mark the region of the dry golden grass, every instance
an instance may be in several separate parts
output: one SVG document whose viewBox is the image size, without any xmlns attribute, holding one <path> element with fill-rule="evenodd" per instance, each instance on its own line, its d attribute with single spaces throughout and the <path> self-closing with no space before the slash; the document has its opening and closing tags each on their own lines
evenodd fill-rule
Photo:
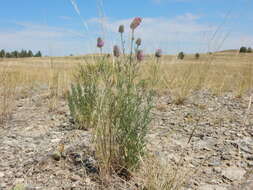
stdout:
<svg viewBox="0 0 253 190">
<path fill-rule="evenodd" d="M 236 52 L 224 52 L 212 54 L 201 54 L 199 59 L 195 59 L 193 55 L 187 55 L 184 60 L 179 60 L 174 56 L 163 56 L 155 68 L 152 63 L 157 61 L 154 57 L 150 56 L 141 64 L 141 78 L 148 78 L 152 81 L 149 85 L 160 93 L 169 93 L 173 95 L 176 104 L 182 104 L 192 92 L 203 89 L 210 90 L 215 94 L 220 95 L 225 92 L 233 92 L 235 96 L 240 97 L 246 92 L 252 90 L 253 58 L 253 54 L 239 54 Z M 92 61 L 93 56 L 85 57 L 65 57 L 43 58 L 4 59 L 0 60 L 0 124 L 4 122 L 11 115 L 11 111 L 15 103 L 15 99 L 21 96 L 27 96 L 38 88 L 45 88 L 48 101 L 48 107 L 49 111 L 53 111 L 57 106 L 58 100 L 65 97 L 71 83 L 74 79 L 73 75 L 78 65 L 83 64 L 88 60 Z M 179 179 L 186 179 L 181 175 L 185 175 L 184 172 L 176 173 L 180 170 L 161 166 L 157 160 L 150 159 L 144 161 L 140 171 L 136 174 L 137 179 L 148 189 L 180 189 L 184 181 Z M 158 109 L 164 109 L 161 104 Z M 156 68 L 157 72 L 153 72 Z"/>
<path fill-rule="evenodd" d="M 210 54 L 201 54 L 199 59 L 195 59 L 194 55 L 186 55 L 185 60 L 178 60 L 174 55 L 166 55 L 160 60 L 156 68 L 150 62 L 156 62 L 155 58 L 151 56 L 147 56 L 146 60 L 142 64 L 141 74 L 143 78 L 148 78 L 152 81 L 156 81 L 153 86 L 159 93 L 168 92 L 173 95 L 176 104 L 181 104 L 193 92 L 197 90 L 204 89 L 210 90 L 215 94 L 220 95 L 225 92 L 233 92 L 235 96 L 240 97 L 246 92 L 252 89 L 253 58 L 253 54 L 239 54 L 236 52 L 222 52 Z M 2 120 L 7 117 L 11 109 L 15 97 L 20 96 L 29 95 L 32 89 L 43 86 L 47 89 L 48 102 L 49 110 L 53 110 L 56 107 L 58 98 L 65 97 L 70 84 L 73 80 L 73 74 L 78 64 L 85 64 L 86 61 L 92 61 L 94 55 L 89 56 L 69 57 L 57 57 L 9 59 L 0 59 L 0 88 L 1 98 L 0 102 L 1 108 L 0 112 Z M 158 75 L 154 77 L 154 69 L 156 69 L 158 70 Z M 111 57 L 107 59 L 113 59 Z"/>
<path fill-rule="evenodd" d="M 161 62 L 159 70 L 159 81 L 157 84 L 156 88 L 161 91 L 168 91 L 173 94 L 176 99 L 176 102 L 181 103 L 189 95 L 194 91 L 202 89 L 210 90 L 215 94 L 220 95 L 225 92 L 232 92 L 238 97 L 243 95 L 244 93 L 252 88 L 253 58 L 253 54 L 222 53 L 217 53 L 210 55 L 201 55 L 199 60 L 195 59 L 193 55 L 186 56 L 185 60 L 177 60 L 175 56 L 171 57 L 167 56 Z M 144 69 L 143 75 L 151 75 L 152 71 L 149 70 L 149 68 L 144 66 L 143 71 Z"/>
</svg>

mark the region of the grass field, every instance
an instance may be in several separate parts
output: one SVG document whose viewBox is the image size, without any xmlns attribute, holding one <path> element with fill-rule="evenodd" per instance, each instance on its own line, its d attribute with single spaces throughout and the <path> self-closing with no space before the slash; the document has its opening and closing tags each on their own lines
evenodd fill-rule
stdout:
<svg viewBox="0 0 253 190">
<path fill-rule="evenodd" d="M 253 54 L 240 54 L 235 51 L 224 52 L 209 54 L 201 54 L 199 59 L 196 59 L 194 55 L 188 55 L 182 60 L 178 60 L 176 55 L 164 55 L 158 63 L 158 73 L 155 77 L 153 73 L 152 63 L 156 62 L 155 57 L 146 55 L 145 61 L 141 65 L 141 72 L 140 74 L 142 78 L 149 78 L 157 81 L 154 87 L 158 93 L 168 93 L 173 96 L 176 103 L 182 103 L 189 95 L 195 91 L 202 89 L 208 90 L 217 95 L 220 95 L 225 92 L 233 92 L 236 97 L 240 97 L 247 92 L 252 89 L 253 81 Z M 12 99 L 18 96 L 22 96 L 29 93 L 29 88 L 35 88 L 39 86 L 44 86 L 52 100 L 49 105 L 52 110 L 58 98 L 65 97 L 71 83 L 72 83 L 75 70 L 81 65 L 86 64 L 86 62 L 95 62 L 96 56 L 91 55 L 87 56 L 53 57 L 34 58 L 0 59 L 0 73 L 1 113 L 2 117 L 7 116 L 12 106 Z M 113 63 L 113 57 L 108 58 Z"/>
</svg>

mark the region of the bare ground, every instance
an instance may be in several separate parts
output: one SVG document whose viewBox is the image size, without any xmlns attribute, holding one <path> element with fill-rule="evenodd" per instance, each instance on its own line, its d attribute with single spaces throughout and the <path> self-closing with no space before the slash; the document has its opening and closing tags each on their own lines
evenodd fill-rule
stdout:
<svg viewBox="0 0 253 190">
<path fill-rule="evenodd" d="M 183 189 L 206 190 L 217 190 L 236 189 L 249 190 L 253 189 L 253 114 L 252 109 L 247 111 L 249 101 L 248 96 L 241 98 L 236 98 L 229 94 L 221 96 L 215 96 L 210 93 L 202 91 L 194 94 L 182 105 L 176 105 L 169 95 L 163 96 L 158 99 L 157 107 L 154 111 L 154 121 L 147 139 L 149 152 L 153 152 L 165 166 L 174 165 L 186 168 L 191 172 L 185 174 L 185 178 L 189 179 Z M 22 97 L 18 99 L 11 118 L 0 130 L 0 190 L 10 189 L 19 184 L 24 184 L 25 189 L 90 189 L 98 187 L 98 182 L 95 178 L 96 170 L 90 140 L 90 132 L 74 129 L 70 119 L 67 106 L 64 100 L 59 101 L 56 111 L 50 112 L 47 105 L 49 96 L 41 91 L 33 91 L 29 97 Z"/>
</svg>

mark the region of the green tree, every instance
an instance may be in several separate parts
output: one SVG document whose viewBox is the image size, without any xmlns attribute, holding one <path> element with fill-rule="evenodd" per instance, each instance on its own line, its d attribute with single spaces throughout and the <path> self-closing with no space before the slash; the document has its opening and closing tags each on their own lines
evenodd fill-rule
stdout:
<svg viewBox="0 0 253 190">
<path fill-rule="evenodd" d="M 29 49 L 27 56 L 28 57 L 33 57 L 33 52 L 30 50 Z"/>
<path fill-rule="evenodd" d="M 196 59 L 199 59 L 200 58 L 200 54 L 198 53 L 196 53 L 195 56 Z"/>
<path fill-rule="evenodd" d="M 252 49 L 253 48 L 249 47 L 248 46 L 247 53 L 252 53 Z"/>
<path fill-rule="evenodd" d="M 18 58 L 18 51 L 15 51 L 11 52 L 11 57 L 14 58 Z"/>
<path fill-rule="evenodd" d="M 19 57 L 23 58 L 26 57 L 26 53 L 27 54 L 25 50 L 23 48 L 19 54 Z"/>
<path fill-rule="evenodd" d="M 6 54 L 4 49 L 3 48 L 0 52 L 0 56 L 1 58 L 5 57 L 5 53 Z"/>
<path fill-rule="evenodd" d="M 247 48 L 243 46 L 242 46 L 239 51 L 239 53 L 247 53 Z"/>
<path fill-rule="evenodd" d="M 178 59 L 179 59 L 183 60 L 185 56 L 184 52 L 180 52 L 178 55 Z"/>
<path fill-rule="evenodd" d="M 12 56 L 8 51 L 5 56 L 8 58 L 11 58 Z"/>
<path fill-rule="evenodd" d="M 35 57 L 41 57 L 42 55 L 40 51 L 38 51 L 35 55 Z"/>
</svg>

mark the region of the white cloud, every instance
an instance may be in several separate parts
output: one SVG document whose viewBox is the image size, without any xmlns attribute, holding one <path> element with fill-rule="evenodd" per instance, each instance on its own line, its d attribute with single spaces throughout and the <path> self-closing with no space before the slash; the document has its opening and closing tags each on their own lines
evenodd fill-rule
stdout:
<svg viewBox="0 0 253 190">
<path fill-rule="evenodd" d="M 35 51 L 40 50 L 45 54 L 50 55 L 68 55 L 72 53 L 77 54 L 90 53 L 98 51 L 96 47 L 96 37 L 101 36 L 105 39 L 106 44 L 104 50 L 105 51 L 109 52 L 114 44 L 120 44 L 120 37 L 118 33 L 118 26 L 124 23 L 126 30 L 125 34 L 126 41 L 129 41 L 131 32 L 129 28 L 132 19 L 114 20 L 107 18 L 102 19 L 94 18 L 87 21 L 89 28 L 89 32 L 80 31 L 63 28 L 31 23 L 16 23 L 19 27 L 19 29 L 8 31 L 0 30 L 0 41 L 1 47 L 9 50 L 20 49 L 31 49 Z M 141 37 L 143 42 L 143 48 L 145 52 L 152 52 L 157 48 L 162 48 L 165 53 L 175 53 L 180 51 L 184 51 L 189 53 L 196 52 L 214 51 L 220 49 L 226 49 L 237 48 L 242 45 L 249 46 L 253 44 L 253 36 L 248 34 L 238 33 L 231 33 L 230 35 L 228 28 L 221 28 L 214 37 L 214 34 L 218 26 L 200 22 L 200 16 L 189 13 L 172 18 L 143 18 L 143 21 L 136 31 L 135 37 Z M 129 47 L 129 42 L 126 46 Z M 104 27 L 102 30 L 100 26 Z"/>
<path fill-rule="evenodd" d="M 176 53 L 180 51 L 184 51 L 190 53 L 198 52 L 217 51 L 223 49 L 237 48 L 243 45 L 250 46 L 253 41 L 253 36 L 248 34 L 240 33 L 239 32 L 235 33 L 231 32 L 228 27 L 224 26 L 212 25 L 208 23 L 203 23 L 198 20 L 202 17 L 199 15 L 195 15 L 191 13 L 187 13 L 170 19 L 166 18 L 143 18 L 143 21 L 136 31 L 136 37 L 141 37 L 143 41 L 143 49 L 148 52 L 153 52 L 157 48 L 161 48 L 167 53 Z M 89 20 L 89 24 L 97 24 L 103 22 L 104 29 L 107 33 L 106 37 L 111 42 L 110 47 L 112 44 L 119 43 L 119 36 L 117 32 L 119 25 L 124 24 L 126 28 L 127 39 L 130 39 L 131 32 L 129 28 L 129 24 L 131 23 L 132 19 L 117 20 L 112 20 L 108 18 L 102 20 L 95 18 Z"/>
<path fill-rule="evenodd" d="M 72 53 L 79 53 L 84 52 L 85 46 L 85 40 L 86 36 L 78 31 L 67 29 L 66 28 L 52 27 L 46 25 L 42 25 L 30 23 L 15 23 L 22 29 L 7 31 L 0 31 L 0 40 L 1 48 L 3 48 L 11 51 L 15 49 L 30 49 L 36 51 L 41 50 L 44 54 L 51 55 L 64 55 Z"/>
<path fill-rule="evenodd" d="M 136 36 L 141 37 L 146 48 L 144 49 L 147 51 L 153 51 L 154 48 L 161 47 L 169 52 L 176 53 L 174 52 L 181 51 L 183 47 L 185 51 L 190 51 L 191 48 L 196 48 L 204 46 L 205 42 L 207 42 L 203 39 L 204 33 L 211 33 L 214 28 L 209 26 L 205 24 L 200 24 L 196 21 L 201 17 L 200 16 L 189 13 L 171 19 L 163 18 L 143 18 L 141 25 L 136 31 Z M 115 36 L 118 36 L 117 31 L 119 25 L 124 24 L 127 30 L 126 32 L 128 35 L 128 39 L 130 38 L 130 34 L 129 23 L 131 23 L 132 19 L 118 20 L 114 21 L 107 18 L 104 22 L 105 29 L 107 32 L 107 38 L 109 35 L 109 39 L 114 39 L 114 43 L 116 43 L 120 40 L 115 41 Z M 101 22 L 98 18 L 94 18 L 88 21 L 90 24 L 93 23 L 97 24 Z"/>
</svg>

